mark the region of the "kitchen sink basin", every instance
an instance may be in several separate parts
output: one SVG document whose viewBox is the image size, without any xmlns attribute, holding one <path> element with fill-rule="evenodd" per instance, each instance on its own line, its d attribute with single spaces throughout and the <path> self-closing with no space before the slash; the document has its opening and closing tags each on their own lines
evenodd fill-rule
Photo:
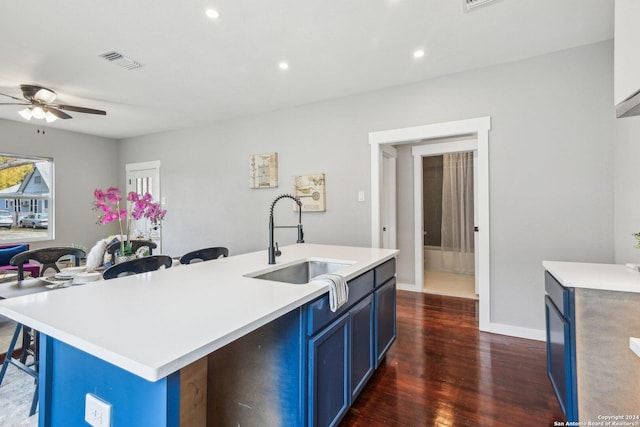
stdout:
<svg viewBox="0 0 640 427">
<path fill-rule="evenodd" d="M 309 283 L 311 279 L 322 274 L 330 273 L 334 273 L 343 268 L 353 263 L 351 262 L 334 262 L 310 260 L 297 263 L 266 272 L 260 273 L 254 273 L 247 275 L 249 277 L 266 280 L 282 282 L 293 284 L 304 284 Z"/>
</svg>

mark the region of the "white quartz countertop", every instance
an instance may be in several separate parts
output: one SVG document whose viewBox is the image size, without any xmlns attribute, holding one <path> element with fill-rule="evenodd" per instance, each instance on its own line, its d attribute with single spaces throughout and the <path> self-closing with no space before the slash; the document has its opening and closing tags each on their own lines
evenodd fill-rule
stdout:
<svg viewBox="0 0 640 427">
<path fill-rule="evenodd" d="M 631 292 L 640 293 L 640 273 L 624 266 L 626 265 L 550 261 L 543 261 L 544 268 L 548 271 L 564 286 L 569 287 L 591 289 L 610 291 Z"/>
<path fill-rule="evenodd" d="M 638 338 L 630 337 L 630 348 L 639 358 L 640 356 L 640 338 Z"/>
<path fill-rule="evenodd" d="M 353 263 L 336 272 L 349 280 L 398 254 L 397 250 L 309 244 L 305 243 L 284 247 L 276 265 L 269 265 L 266 250 L 126 277 L 92 283 L 0 301 L 0 314 L 31 327 L 148 380 L 155 381 L 172 373 L 300 306 L 328 292 L 328 285 L 312 284 L 296 285 L 252 278 L 243 276 L 251 273 L 273 269 L 308 259 L 347 261 Z"/>
</svg>

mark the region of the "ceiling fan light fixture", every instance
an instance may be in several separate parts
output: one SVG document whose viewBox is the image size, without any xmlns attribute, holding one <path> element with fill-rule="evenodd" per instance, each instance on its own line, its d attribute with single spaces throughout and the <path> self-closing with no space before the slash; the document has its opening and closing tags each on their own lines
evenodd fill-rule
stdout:
<svg viewBox="0 0 640 427">
<path fill-rule="evenodd" d="M 45 103 L 49 103 L 53 102 L 56 98 L 56 93 L 48 89 L 44 88 L 40 88 L 34 95 L 34 99 Z"/>
<path fill-rule="evenodd" d="M 44 110 L 39 106 L 34 106 L 31 112 L 33 117 L 37 119 L 44 119 L 46 115 Z"/>
<path fill-rule="evenodd" d="M 22 117 L 27 120 L 30 120 L 32 117 L 32 113 L 30 108 L 26 108 L 17 112 Z"/>
<path fill-rule="evenodd" d="M 46 121 L 47 123 L 51 123 L 57 120 L 57 118 L 54 114 L 49 111 L 46 111 L 45 116 Z"/>
</svg>

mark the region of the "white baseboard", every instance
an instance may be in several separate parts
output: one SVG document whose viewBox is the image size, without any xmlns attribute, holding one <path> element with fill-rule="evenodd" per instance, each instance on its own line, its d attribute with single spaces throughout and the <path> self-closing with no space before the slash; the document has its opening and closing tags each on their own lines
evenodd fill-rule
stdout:
<svg viewBox="0 0 640 427">
<path fill-rule="evenodd" d="M 401 290 L 415 292 L 422 292 L 422 290 L 418 289 L 415 284 L 397 282 L 396 286 L 397 290 Z"/>
<path fill-rule="evenodd" d="M 537 329 L 528 328 L 498 323 L 490 322 L 488 328 L 481 331 L 504 335 L 528 339 L 540 341 L 546 341 L 546 331 Z"/>
</svg>

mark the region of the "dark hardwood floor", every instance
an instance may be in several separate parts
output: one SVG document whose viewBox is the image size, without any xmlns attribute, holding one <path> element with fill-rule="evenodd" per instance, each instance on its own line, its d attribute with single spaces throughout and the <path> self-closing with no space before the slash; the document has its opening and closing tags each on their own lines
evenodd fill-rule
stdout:
<svg viewBox="0 0 640 427">
<path fill-rule="evenodd" d="M 397 326 L 397 340 L 390 350 L 384 362 L 361 393 L 341 423 L 340 427 L 409 426 L 459 427 L 524 426 L 540 427 L 553 426 L 554 421 L 565 421 L 546 374 L 545 343 L 482 332 L 478 331 L 478 302 L 474 300 L 398 291 Z"/>
</svg>

